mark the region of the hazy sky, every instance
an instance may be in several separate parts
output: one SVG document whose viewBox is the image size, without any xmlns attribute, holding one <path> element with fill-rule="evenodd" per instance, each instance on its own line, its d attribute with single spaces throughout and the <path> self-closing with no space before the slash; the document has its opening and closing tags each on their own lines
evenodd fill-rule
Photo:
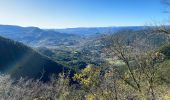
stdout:
<svg viewBox="0 0 170 100">
<path fill-rule="evenodd" d="M 164 6 L 161 4 L 160 0 L 0 0 L 0 24 L 5 24 L 25 26 L 35 26 L 43 28 L 56 28 L 77 27 L 97 27 L 102 26 L 100 27 L 111 26 L 126 26 L 143 25 L 154 20 L 158 20 L 159 21 L 164 19 L 167 15 L 163 13 Z"/>
</svg>

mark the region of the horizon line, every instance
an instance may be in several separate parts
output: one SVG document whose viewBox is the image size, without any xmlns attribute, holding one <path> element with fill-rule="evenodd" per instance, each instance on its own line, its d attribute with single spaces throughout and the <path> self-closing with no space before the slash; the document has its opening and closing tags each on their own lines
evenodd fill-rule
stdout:
<svg viewBox="0 0 170 100">
<path fill-rule="evenodd" d="M 25 25 L 27 26 L 22 25 L 10 24 L 0 24 L 1 25 L 2 25 L 6 26 L 4 25 L 8 26 L 12 26 L 25 27 L 25 28 L 30 27 L 34 27 L 42 29 L 72 29 L 73 27 L 73 29 L 76 28 L 103 28 L 116 27 L 143 27 L 147 25 L 120 25 L 106 26 L 84 26 L 70 27 L 63 27 L 59 28 L 59 27 L 50 28 L 46 27 L 46 28 L 45 27 L 41 27 L 32 25 Z"/>
</svg>

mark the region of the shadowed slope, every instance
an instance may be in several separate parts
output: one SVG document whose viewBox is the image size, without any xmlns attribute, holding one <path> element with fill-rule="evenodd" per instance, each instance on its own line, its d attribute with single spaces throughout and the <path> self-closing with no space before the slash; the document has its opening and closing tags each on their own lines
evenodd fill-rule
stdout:
<svg viewBox="0 0 170 100">
<path fill-rule="evenodd" d="M 17 42 L 7 39 L 0 37 L 0 72 L 4 73 L 8 73 L 11 74 L 12 77 L 16 78 L 23 77 L 32 78 L 36 79 L 41 77 L 43 75 L 42 81 L 43 80 L 45 81 L 49 79 L 49 75 L 54 74 L 52 73 L 58 74 L 62 72 L 64 69 L 64 71 L 68 71 L 68 68 L 61 66 L 63 65 L 58 64 L 55 62 L 46 57 L 41 55 L 35 51 L 30 48 L 26 46 L 21 43 Z"/>
</svg>

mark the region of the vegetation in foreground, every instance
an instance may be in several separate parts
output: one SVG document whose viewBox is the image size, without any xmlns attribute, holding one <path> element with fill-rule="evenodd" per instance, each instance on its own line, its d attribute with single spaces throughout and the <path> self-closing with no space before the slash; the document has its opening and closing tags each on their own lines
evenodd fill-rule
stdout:
<svg viewBox="0 0 170 100">
<path fill-rule="evenodd" d="M 169 45 L 152 53 L 146 53 L 138 55 L 133 53 L 130 53 L 132 50 L 127 49 L 123 50 L 124 48 L 118 46 L 113 48 L 120 48 L 114 50 L 118 57 L 118 59 L 124 62 L 123 67 L 127 70 L 121 70 L 117 64 L 110 65 L 108 64 L 103 67 L 98 67 L 93 65 L 89 65 L 84 69 L 83 69 L 74 75 L 73 80 L 77 82 L 71 83 L 70 78 L 63 74 L 65 73 L 60 74 L 58 78 L 54 76 L 52 77 L 50 82 L 44 83 L 38 80 L 27 80 L 21 79 L 16 82 L 11 79 L 9 75 L 0 75 L 0 98 L 3 100 L 83 100 L 124 100 L 124 99 L 131 100 L 156 100 L 154 99 L 169 100 L 170 98 L 170 92 L 169 83 L 170 85 L 169 75 L 168 71 L 170 70 L 169 51 L 170 50 Z M 126 53 L 121 51 L 126 51 Z"/>
</svg>

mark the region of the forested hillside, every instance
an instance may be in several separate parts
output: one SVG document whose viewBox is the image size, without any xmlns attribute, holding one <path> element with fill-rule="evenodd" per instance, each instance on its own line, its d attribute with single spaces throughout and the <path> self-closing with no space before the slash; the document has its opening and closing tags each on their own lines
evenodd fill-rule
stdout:
<svg viewBox="0 0 170 100">
<path fill-rule="evenodd" d="M 32 49 L 22 44 L 23 43 L 16 42 L 12 40 L 1 37 L 0 38 L 0 72 L 10 74 L 12 77 L 17 78 L 23 77 L 28 78 L 33 78 L 37 79 L 41 77 L 42 77 L 42 80 L 48 80 L 50 75 L 54 74 L 59 74 L 59 73 L 68 71 L 68 68 L 64 67 L 61 65 L 44 56 L 41 55 Z"/>
</svg>

